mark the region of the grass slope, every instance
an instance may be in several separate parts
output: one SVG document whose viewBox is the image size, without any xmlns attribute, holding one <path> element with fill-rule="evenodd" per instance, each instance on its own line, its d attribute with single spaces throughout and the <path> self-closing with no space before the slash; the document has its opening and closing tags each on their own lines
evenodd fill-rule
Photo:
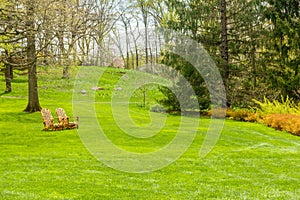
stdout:
<svg viewBox="0 0 300 200">
<path fill-rule="evenodd" d="M 300 138 L 281 132 L 276 131 L 259 124 L 245 123 L 227 120 L 221 136 L 212 152 L 202 160 L 197 156 L 210 121 L 208 118 L 202 118 L 196 138 L 186 153 L 178 160 L 167 167 L 153 173 L 135 174 L 121 172 L 110 168 L 98 161 L 90 154 L 81 141 L 76 130 L 49 132 L 42 131 L 42 125 L 40 113 L 27 114 L 22 112 L 26 105 L 26 77 L 16 77 L 13 84 L 13 92 L 9 94 L 2 94 L 0 100 L 0 199 L 147 199 L 299 199 L 300 193 Z M 123 149 L 139 152 L 147 152 L 162 147 L 172 139 L 179 122 L 178 117 L 174 116 L 168 116 L 164 131 L 149 140 L 128 138 L 116 125 L 110 114 L 112 109 L 104 103 L 110 100 L 110 95 L 116 80 L 122 76 L 119 70 L 109 69 L 105 73 L 99 84 L 105 88 L 103 92 L 97 91 L 99 104 L 96 106 L 98 118 L 111 140 Z M 54 111 L 56 107 L 64 107 L 67 113 L 72 113 L 72 101 L 73 85 L 76 69 L 69 80 L 61 79 L 57 68 L 39 68 L 39 88 L 41 105 Z M 130 113 L 134 120 L 142 125 L 150 120 L 147 109 L 141 108 L 138 103 L 131 105 Z M 5 82 L 1 78 L 0 91 L 4 91 Z M 140 96 L 134 100 L 139 102 Z"/>
</svg>

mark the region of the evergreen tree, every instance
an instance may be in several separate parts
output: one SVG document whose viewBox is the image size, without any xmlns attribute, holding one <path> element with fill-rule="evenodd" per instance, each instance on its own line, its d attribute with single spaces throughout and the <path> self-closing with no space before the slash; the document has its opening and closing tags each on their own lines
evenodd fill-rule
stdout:
<svg viewBox="0 0 300 200">
<path fill-rule="evenodd" d="M 278 90 L 283 96 L 287 96 L 299 99 L 300 95 L 300 76 L 299 72 L 300 60 L 299 56 L 300 52 L 300 21 L 299 17 L 300 13 L 300 2 L 297 0 L 268 0 L 262 5 L 265 22 L 265 34 L 267 39 L 265 44 L 266 50 L 264 54 L 265 58 L 265 66 L 268 76 L 268 80 L 271 84 L 273 88 Z"/>
</svg>

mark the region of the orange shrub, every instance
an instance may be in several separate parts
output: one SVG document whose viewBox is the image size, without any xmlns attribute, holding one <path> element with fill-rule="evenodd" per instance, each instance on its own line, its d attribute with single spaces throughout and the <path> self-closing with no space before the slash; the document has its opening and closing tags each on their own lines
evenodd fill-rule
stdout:
<svg viewBox="0 0 300 200">
<path fill-rule="evenodd" d="M 242 109 L 233 111 L 232 109 L 226 109 L 226 117 L 228 117 L 228 118 L 240 121 L 255 122 L 260 122 L 261 119 L 260 118 L 259 114 L 254 113 L 246 109 Z M 219 109 L 214 109 L 207 112 L 207 115 L 210 116 L 211 116 L 214 111 L 214 116 L 218 118 L 219 116 L 219 118 L 224 116 L 225 111 L 224 109 L 226 108 L 217 108 Z"/>
<path fill-rule="evenodd" d="M 261 118 L 259 114 L 255 113 L 249 112 L 247 118 L 246 116 L 245 121 L 252 122 L 261 122 Z"/>
<path fill-rule="evenodd" d="M 226 111 L 226 117 L 228 117 L 232 119 L 240 121 L 255 122 L 265 123 L 268 126 L 280 131 L 284 130 L 295 135 L 300 136 L 300 115 L 292 114 L 270 114 L 264 115 L 262 118 L 261 113 L 255 113 L 250 111 L 246 109 L 235 110 L 235 111 L 228 109 Z M 225 114 L 225 110 L 221 108 L 219 109 L 215 109 L 213 110 L 215 115 L 215 117 L 221 117 Z M 211 116 L 212 114 L 212 110 L 209 110 L 207 114 Z"/>
<path fill-rule="evenodd" d="M 259 115 L 248 110 L 244 109 L 239 109 L 241 110 L 232 111 L 228 112 L 229 117 L 235 120 L 241 121 L 254 122 L 258 122 L 260 119 Z"/>
<path fill-rule="evenodd" d="M 266 115 L 263 119 L 264 123 L 270 127 L 274 128 L 277 130 L 285 130 L 288 132 L 292 133 L 292 134 L 300 136 L 300 116 L 291 114 L 268 114 L 270 115 Z"/>
<path fill-rule="evenodd" d="M 241 121 L 245 121 L 245 118 L 248 117 L 248 113 L 250 112 L 244 109 L 242 109 L 240 110 L 233 111 L 230 113 L 230 117 L 234 119 L 235 120 Z"/>
<path fill-rule="evenodd" d="M 208 116 L 212 116 L 214 113 L 214 117 L 217 118 L 223 118 L 225 113 L 226 116 L 224 117 L 228 117 L 228 112 L 229 110 L 225 108 L 215 108 L 211 110 L 210 110 L 206 113 Z"/>
</svg>

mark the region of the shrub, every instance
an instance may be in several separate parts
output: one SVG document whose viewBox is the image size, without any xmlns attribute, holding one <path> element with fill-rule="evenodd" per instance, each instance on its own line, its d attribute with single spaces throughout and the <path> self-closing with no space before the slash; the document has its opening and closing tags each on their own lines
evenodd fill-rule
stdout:
<svg viewBox="0 0 300 200">
<path fill-rule="evenodd" d="M 248 117 L 249 111 L 248 111 L 244 109 L 242 109 L 238 110 L 229 112 L 229 115 L 232 119 L 240 121 L 246 121 L 244 120 Z"/>
<path fill-rule="evenodd" d="M 300 136 L 300 104 L 296 105 L 292 99 L 286 98 L 285 100 L 282 96 L 282 103 L 276 100 L 272 101 L 272 102 L 265 98 L 264 102 L 260 102 L 256 100 L 253 101 L 260 105 L 260 108 L 252 109 L 253 110 L 245 109 L 234 110 L 228 109 L 226 111 L 226 117 L 236 120 L 241 121 L 254 122 L 258 122 L 266 124 L 268 126 L 280 131 L 284 130 L 294 135 Z M 223 114 L 224 116 L 224 109 L 214 109 L 216 115 Z M 212 110 L 208 112 L 208 116 L 212 114 Z"/>
<path fill-rule="evenodd" d="M 247 118 L 246 116 L 245 121 L 252 122 L 261 122 L 262 121 L 261 116 L 257 113 L 249 112 Z"/>
<path fill-rule="evenodd" d="M 225 113 L 225 117 L 229 117 L 229 114 L 228 114 L 230 111 L 230 109 L 224 108 L 215 108 L 210 110 L 206 113 L 206 115 L 211 116 L 214 114 L 214 117 L 217 118 L 223 118 Z"/>
<path fill-rule="evenodd" d="M 150 111 L 155 112 L 162 113 L 166 113 L 166 109 L 162 106 L 158 104 L 154 104 L 156 105 L 151 106 Z"/>
<path fill-rule="evenodd" d="M 281 97 L 281 102 L 280 102 L 277 100 L 275 100 L 271 101 L 266 98 L 264 98 L 264 102 L 256 101 L 258 100 L 253 99 L 254 102 L 259 105 L 259 109 L 258 107 L 255 108 L 258 114 L 259 112 L 261 115 L 274 114 L 293 114 L 300 115 L 300 103 L 298 106 L 292 99 L 287 96 L 286 99 L 282 96 Z"/>
<path fill-rule="evenodd" d="M 247 109 L 240 109 L 238 110 L 234 110 L 236 111 L 229 110 L 228 112 L 228 116 L 232 119 L 240 121 L 255 122 L 256 122 L 260 121 L 260 117 L 259 114 L 253 112 Z"/>
<path fill-rule="evenodd" d="M 274 128 L 277 130 L 281 130 L 279 131 L 285 130 L 290 133 L 300 136 L 300 116 L 291 114 L 270 114 L 263 117 L 263 119 L 264 123 L 270 127 Z"/>
<path fill-rule="evenodd" d="M 159 89 L 159 90 L 163 95 L 164 93 L 164 98 L 157 100 L 157 102 L 167 108 L 168 111 L 181 111 L 180 104 L 175 94 L 169 88 L 160 86 Z"/>
<path fill-rule="evenodd" d="M 207 113 L 208 116 L 212 116 L 213 111 L 214 113 L 214 117 L 219 118 L 224 117 L 224 114 L 225 110 L 223 109 L 226 109 L 226 117 L 236 120 L 241 121 L 256 122 L 261 120 L 259 114 L 257 114 L 249 110 L 245 109 L 234 110 L 227 108 L 229 109 L 223 108 L 214 108 L 216 109 L 209 110 Z"/>
</svg>

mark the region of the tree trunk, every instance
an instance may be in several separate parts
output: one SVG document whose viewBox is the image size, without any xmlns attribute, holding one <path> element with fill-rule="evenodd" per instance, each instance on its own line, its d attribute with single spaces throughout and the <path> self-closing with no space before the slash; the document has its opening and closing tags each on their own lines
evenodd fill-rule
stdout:
<svg viewBox="0 0 300 200">
<path fill-rule="evenodd" d="M 147 17 L 146 13 L 144 19 L 145 33 L 145 48 L 146 60 L 146 64 L 150 63 L 149 62 L 148 47 L 148 32 L 147 28 L 148 28 L 147 21 Z"/>
<path fill-rule="evenodd" d="M 58 61 L 59 65 L 62 65 L 63 67 L 64 63 L 65 62 L 63 62 L 65 54 L 64 41 L 63 31 L 59 31 L 59 32 L 57 36 L 58 40 L 59 52 Z"/>
<path fill-rule="evenodd" d="M 137 47 L 135 47 L 136 57 L 136 70 L 138 70 L 139 66 L 139 55 Z"/>
<path fill-rule="evenodd" d="M 50 33 L 46 32 L 44 36 L 45 37 L 43 47 L 42 45 L 41 49 L 44 48 L 43 55 L 44 53 L 43 57 L 44 55 L 43 60 L 43 64 L 47 66 L 48 65 L 49 65 L 48 59 L 49 53 L 48 41 L 52 39 L 51 38 Z"/>
<path fill-rule="evenodd" d="M 153 58 L 152 49 L 149 43 L 149 49 L 150 59 L 150 63 L 153 64 Z M 148 61 L 149 63 L 149 60 Z"/>
<path fill-rule="evenodd" d="M 223 79 L 227 93 L 229 92 L 228 88 L 229 80 L 229 61 L 228 42 L 228 38 L 227 19 L 227 5 L 226 0 L 221 0 L 221 10 L 220 8 L 221 16 L 221 25 L 222 29 L 221 34 L 221 52 L 222 62 L 221 64 L 223 72 Z M 227 99 L 226 101 L 226 105 L 229 107 L 230 107 L 230 103 Z M 225 99 L 224 102 L 225 104 Z"/>
<path fill-rule="evenodd" d="M 35 35 L 34 31 L 35 27 L 34 20 L 34 1 L 30 0 L 26 2 L 28 20 L 26 24 L 27 28 L 26 38 L 27 40 L 27 44 L 26 51 L 27 55 L 28 71 L 28 103 L 26 109 L 23 111 L 28 112 L 33 112 L 40 111 L 41 107 L 39 103 L 38 92 L 37 78 L 36 69 L 36 54 L 35 39 Z"/>
<path fill-rule="evenodd" d="M 131 56 L 131 64 L 132 66 L 131 67 L 134 71 L 135 67 L 135 65 L 134 62 L 135 64 L 134 58 L 134 54 L 132 50 L 130 50 Z"/>
<path fill-rule="evenodd" d="M 127 51 L 126 56 L 126 62 L 125 67 L 126 69 L 130 69 L 129 60 L 129 55 L 130 57 L 129 52 L 130 51 Z"/>
<path fill-rule="evenodd" d="M 63 74 L 62 78 L 65 79 L 69 79 L 69 63 L 65 63 L 64 66 L 63 70 Z"/>
<path fill-rule="evenodd" d="M 129 69 L 129 38 L 128 27 L 127 20 L 126 22 L 124 18 L 124 25 L 126 37 L 126 61 L 125 68 L 128 69 Z"/>
<path fill-rule="evenodd" d="M 144 32 L 145 42 L 144 40 L 145 50 L 146 64 L 150 63 L 149 62 L 148 47 L 148 13 L 147 8 L 145 4 L 147 2 L 143 1 L 140 1 L 140 6 L 142 14 L 143 21 L 144 25 L 144 30 L 145 28 Z"/>
<path fill-rule="evenodd" d="M 227 5 L 226 0 L 221 0 L 221 24 L 222 28 L 221 37 L 221 54 L 222 60 L 223 74 L 223 78 L 226 83 L 229 78 L 229 62 L 228 43 L 228 39 L 227 20 L 226 3 Z"/>
<path fill-rule="evenodd" d="M 13 68 L 11 65 L 7 64 L 6 63 L 5 72 L 6 88 L 5 93 L 8 93 L 12 91 L 11 83 L 13 78 L 13 72 L 12 68 Z"/>
</svg>

